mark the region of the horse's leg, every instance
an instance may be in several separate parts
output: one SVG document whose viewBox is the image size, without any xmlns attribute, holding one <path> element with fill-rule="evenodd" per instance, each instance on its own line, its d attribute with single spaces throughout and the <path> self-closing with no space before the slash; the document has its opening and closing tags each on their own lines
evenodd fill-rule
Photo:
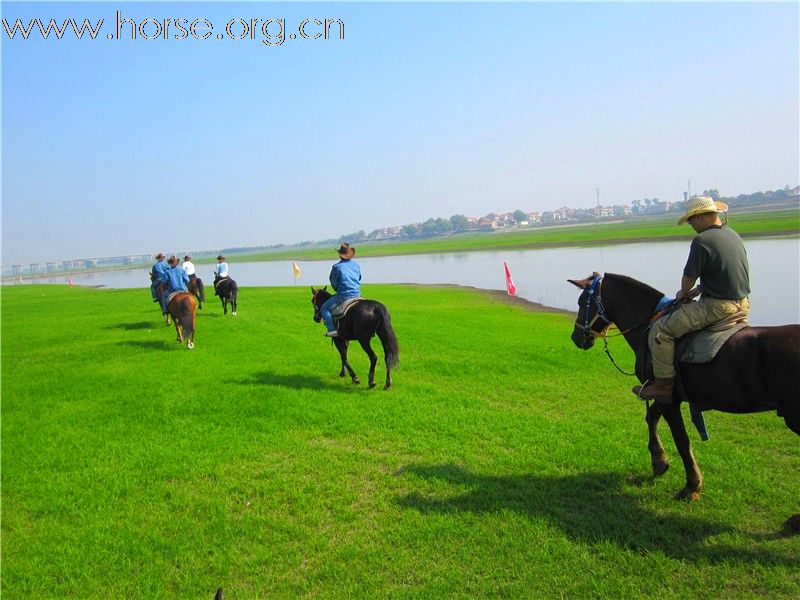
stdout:
<svg viewBox="0 0 800 600">
<path fill-rule="evenodd" d="M 232 315 L 236 317 L 237 311 L 237 296 L 235 293 L 231 300 L 232 310 Z"/>
<path fill-rule="evenodd" d="M 359 342 L 362 348 L 368 356 L 370 361 L 370 366 L 368 378 L 369 389 L 375 387 L 375 370 L 378 358 L 377 356 L 371 347 L 371 341 L 370 337 L 365 339 L 359 339 Z"/>
<path fill-rule="evenodd" d="M 350 376 L 353 384 L 360 384 L 360 380 L 349 363 L 347 357 L 347 352 L 348 346 L 347 341 L 340 338 L 333 338 L 334 344 L 339 352 L 341 360 L 342 366 L 339 376 L 344 377 L 346 371 Z"/>
<path fill-rule="evenodd" d="M 648 425 L 649 437 L 648 447 L 651 457 L 651 463 L 654 476 L 658 477 L 664 474 L 669 467 L 669 461 L 659 436 L 658 431 L 658 424 L 662 414 L 659 403 L 655 402 L 647 409 L 646 420 Z"/>
<path fill-rule="evenodd" d="M 175 327 L 177 335 L 177 340 L 179 344 L 183 341 L 182 332 L 181 320 L 179 315 L 173 315 L 173 320 Z"/>
<path fill-rule="evenodd" d="M 221 298 L 221 299 L 223 307 L 224 315 L 227 315 L 227 303 L 226 298 L 222 297 Z"/>
<path fill-rule="evenodd" d="M 702 486 L 702 475 L 692 451 L 690 441 L 685 426 L 679 404 L 665 405 L 661 410 L 669 426 L 677 449 L 681 457 L 686 473 L 686 486 L 675 496 L 679 499 L 695 500 L 699 499 Z"/>
</svg>

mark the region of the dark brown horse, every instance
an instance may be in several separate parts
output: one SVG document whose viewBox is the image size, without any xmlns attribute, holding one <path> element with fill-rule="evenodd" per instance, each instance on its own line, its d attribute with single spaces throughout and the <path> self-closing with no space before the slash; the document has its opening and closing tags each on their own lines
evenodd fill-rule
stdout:
<svg viewBox="0 0 800 600">
<path fill-rule="evenodd" d="M 342 367 L 339 375 L 344 378 L 346 369 L 355 385 L 361 382 L 347 360 L 348 341 L 357 340 L 370 359 L 370 368 L 368 378 L 369 388 L 375 387 L 375 370 L 378 358 L 371 346 L 371 338 L 377 334 L 383 346 L 386 368 L 386 382 L 383 390 L 388 390 L 392 387 L 391 369 L 399 363 L 399 351 L 397 339 L 393 330 L 389 313 L 385 306 L 379 302 L 371 300 L 362 300 L 348 310 L 338 323 L 338 336 L 331 338 L 340 355 Z M 312 287 L 312 304 L 314 308 L 314 321 L 319 323 L 322 319 L 320 309 L 323 303 L 332 296 L 326 288 L 316 289 Z"/>
<path fill-rule="evenodd" d="M 194 345 L 195 326 L 197 302 L 193 294 L 189 292 L 178 292 L 169 299 L 167 306 L 166 324 L 169 325 L 169 317 L 171 317 L 176 329 L 178 343 L 183 342 L 185 337 L 187 344 L 187 349 L 192 349 Z M 168 288 L 167 284 L 162 284 L 157 288 L 159 300 Z"/>
<path fill-rule="evenodd" d="M 215 285 L 216 293 L 220 298 L 223 306 L 224 315 L 227 315 L 229 302 L 231 304 L 232 314 L 234 317 L 237 313 L 238 285 L 234 280 L 228 277 L 219 280 Z"/>
<path fill-rule="evenodd" d="M 201 278 L 195 276 L 189 278 L 189 292 L 194 295 L 198 303 L 198 308 L 202 310 L 202 304 L 205 300 L 204 286 L 203 282 Z"/>
<path fill-rule="evenodd" d="M 682 389 L 686 398 L 703 410 L 711 409 L 732 413 L 750 413 L 776 410 L 791 430 L 800 435 L 800 324 L 769 327 L 746 327 L 733 335 L 710 363 L 702 364 L 678 363 L 678 389 Z M 578 301 L 579 309 L 572 336 L 574 344 L 584 350 L 591 348 L 596 338 L 605 336 L 605 332 L 611 323 L 616 325 L 637 356 L 643 356 L 647 349 L 650 319 L 664 294 L 630 277 L 606 273 L 603 277 L 595 273 L 585 280 L 567 280 L 583 290 Z M 668 424 L 686 472 L 686 485 L 678 494 L 678 498 L 699 499 L 703 479 L 693 454 L 680 409 L 681 395 L 677 395 L 671 404 L 655 402 L 648 409 L 646 418 L 649 429 L 649 447 L 654 475 L 659 476 L 667 470 L 669 463 L 657 431 L 658 421 L 663 415 Z M 792 519 L 800 519 L 800 515 L 794 515 Z"/>
</svg>

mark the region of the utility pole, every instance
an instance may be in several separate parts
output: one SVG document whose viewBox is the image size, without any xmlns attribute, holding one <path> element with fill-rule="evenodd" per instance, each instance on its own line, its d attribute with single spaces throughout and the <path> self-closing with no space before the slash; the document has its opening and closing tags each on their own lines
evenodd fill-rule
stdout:
<svg viewBox="0 0 800 600">
<path fill-rule="evenodd" d="M 597 207 L 600 208 L 600 199 L 599 188 L 596 188 L 597 202 Z"/>
<path fill-rule="evenodd" d="M 688 197 L 691 198 L 691 183 L 690 179 L 687 183 L 688 191 Z"/>
</svg>

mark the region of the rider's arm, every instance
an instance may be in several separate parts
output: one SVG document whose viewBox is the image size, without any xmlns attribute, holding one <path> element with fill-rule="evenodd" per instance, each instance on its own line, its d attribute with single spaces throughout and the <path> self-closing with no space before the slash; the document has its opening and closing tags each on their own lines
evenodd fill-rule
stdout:
<svg viewBox="0 0 800 600">
<path fill-rule="evenodd" d="M 676 300 L 681 300 L 685 298 L 692 298 L 700 293 L 699 287 L 695 289 L 694 284 L 697 278 L 692 279 L 684 275 L 681 279 L 681 285 L 680 289 L 676 294 Z"/>
</svg>

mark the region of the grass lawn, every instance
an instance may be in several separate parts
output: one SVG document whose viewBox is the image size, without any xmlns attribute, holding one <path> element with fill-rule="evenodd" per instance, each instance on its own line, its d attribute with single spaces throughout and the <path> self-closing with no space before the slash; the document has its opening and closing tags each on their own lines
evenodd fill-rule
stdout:
<svg viewBox="0 0 800 600">
<path fill-rule="evenodd" d="M 99 290 L 53 286 L 21 286 L 2 289 L 2 598 L 210 598 L 223 586 L 226 598 L 455 597 L 796 598 L 800 587 L 800 538 L 780 535 L 781 522 L 800 509 L 800 440 L 772 413 L 742 416 L 708 413 L 709 443 L 690 432 L 707 487 L 701 501 L 689 504 L 671 499 L 684 483 L 683 471 L 665 424 L 661 433 L 674 466 L 659 480 L 650 479 L 644 408 L 629 391 L 633 380 L 616 372 L 599 349 L 583 353 L 571 344 L 572 315 L 531 311 L 472 289 L 369 285 L 362 291 L 388 306 L 400 344 L 401 363 L 391 392 L 383 392 L 382 359 L 375 390 L 338 378 L 338 355 L 312 319 L 309 288 L 241 288 L 239 315 L 223 317 L 220 304 L 210 301 L 198 315 L 196 349 L 188 351 L 174 341 L 174 329 L 165 327 L 147 290 Z M 619 339 L 610 341 L 616 360 L 629 368 L 633 357 Z M 355 346 L 350 361 L 366 380 L 367 357 Z"/>
</svg>

